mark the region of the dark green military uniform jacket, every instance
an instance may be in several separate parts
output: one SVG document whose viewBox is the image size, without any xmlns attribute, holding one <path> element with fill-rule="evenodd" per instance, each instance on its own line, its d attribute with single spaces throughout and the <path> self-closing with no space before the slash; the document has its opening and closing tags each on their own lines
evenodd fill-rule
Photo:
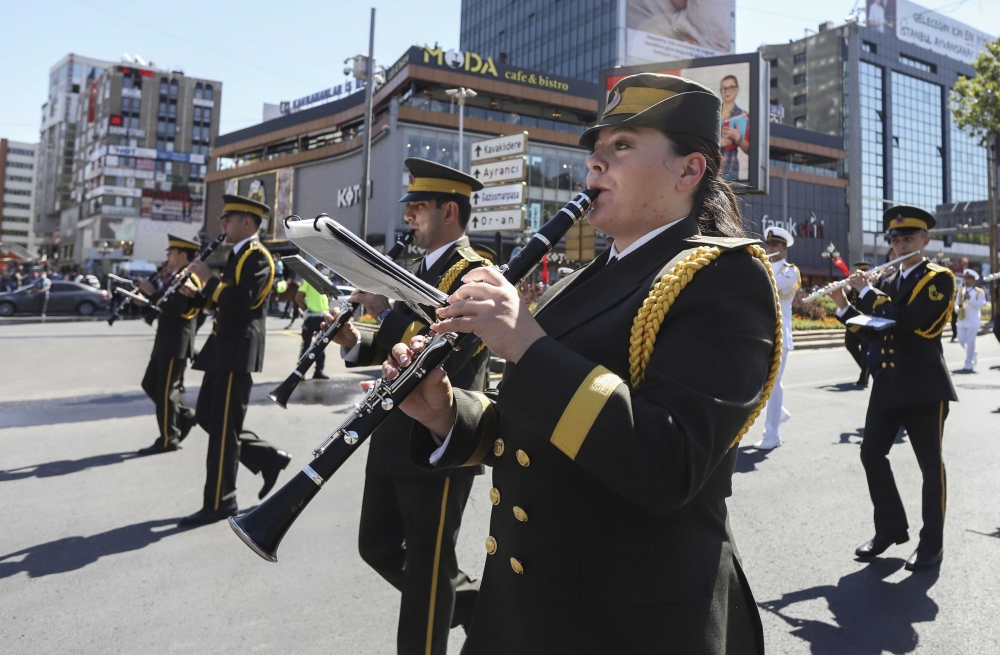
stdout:
<svg viewBox="0 0 1000 655">
<path fill-rule="evenodd" d="M 734 442 L 758 404 L 771 366 L 779 317 L 773 285 L 764 263 L 741 248 L 724 253 L 695 274 L 665 315 L 641 386 L 631 387 L 629 345 L 633 321 L 650 291 L 680 252 L 696 246 L 697 222 L 688 217 L 619 261 L 596 272 L 584 268 L 558 282 L 542 299 L 535 317 L 548 335 L 533 344 L 516 365 L 508 363 L 499 391 L 480 393 L 456 390 L 457 421 L 438 467 L 461 466 L 483 461 L 493 466 L 492 512 L 484 578 L 465 652 L 479 655 L 521 653 L 625 654 L 676 653 L 685 655 L 763 653 L 759 614 L 739 563 L 725 505 L 738 452 Z M 426 463 L 437 446 L 424 426 L 415 426 L 410 442 L 414 462 Z M 602 266 L 606 253 L 590 265 Z"/>
<path fill-rule="evenodd" d="M 197 326 L 197 318 L 200 308 L 193 305 L 192 299 L 178 292 L 173 294 L 167 302 L 158 305 L 157 327 L 153 350 L 151 355 L 152 359 L 191 359 L 194 355 Z M 157 304 L 169 287 L 168 283 L 150 297 L 150 306 L 145 307 L 142 312 L 145 316 L 152 310 L 148 308 Z M 196 286 L 202 287 L 197 277 L 192 275 L 190 279 Z"/>
<path fill-rule="evenodd" d="M 231 253 L 221 278 L 213 277 L 205 285 L 203 290 L 195 299 L 195 304 L 215 311 L 212 332 L 196 358 L 193 368 L 209 372 L 229 373 L 249 373 L 261 371 L 263 365 L 266 329 L 266 303 L 274 278 L 275 266 L 270 254 L 256 238 L 243 246 L 239 253 Z"/>
<path fill-rule="evenodd" d="M 874 382 L 870 403 L 871 407 L 894 408 L 957 400 L 941 345 L 941 332 L 950 322 L 955 290 L 955 280 L 951 270 L 924 260 L 896 286 L 898 274 L 879 283 L 848 309 L 840 319 L 844 321 L 861 314 L 893 319 L 897 323 L 891 328 L 881 332 L 868 331 L 877 360 L 872 359 L 871 366 Z"/>
<path fill-rule="evenodd" d="M 394 412 L 371 436 L 367 471 L 395 476 L 445 477 L 449 475 L 478 475 L 484 472 L 482 465 L 461 470 L 437 472 L 422 470 L 409 461 L 408 441 L 413 421 L 401 412 Z M 413 336 L 428 333 L 429 325 L 402 301 L 395 304 L 376 332 L 362 331 L 359 358 L 354 362 L 347 362 L 348 367 L 370 366 L 380 364 L 385 361 L 391 348 L 398 343 L 408 343 Z M 467 237 L 462 237 L 448 250 L 420 278 L 436 288 L 446 275 L 462 262 L 467 263 L 446 290 L 449 295 L 462 286 L 461 278 L 469 271 L 486 264 L 486 260 L 473 250 Z M 488 348 L 477 352 L 456 353 L 449 358 L 444 367 L 453 385 L 459 388 L 477 391 L 483 390 L 487 382 Z M 417 261 L 410 267 L 415 275 L 419 269 L 421 262 Z"/>
</svg>

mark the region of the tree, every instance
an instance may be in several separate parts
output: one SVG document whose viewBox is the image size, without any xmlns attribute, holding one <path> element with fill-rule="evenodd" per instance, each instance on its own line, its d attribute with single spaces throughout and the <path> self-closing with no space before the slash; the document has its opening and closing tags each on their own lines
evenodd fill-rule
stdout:
<svg viewBox="0 0 1000 655">
<path fill-rule="evenodd" d="M 959 127 L 980 140 L 980 144 L 988 150 L 988 202 L 990 233 L 990 273 L 997 272 L 1000 268 L 998 264 L 997 235 L 998 224 L 997 215 L 997 161 L 998 133 L 1000 129 L 1000 39 L 985 45 L 984 49 L 972 64 L 976 74 L 974 78 L 960 77 L 952 91 L 953 118 Z M 997 315 L 999 285 L 995 284 L 993 295 L 993 314 Z"/>
</svg>

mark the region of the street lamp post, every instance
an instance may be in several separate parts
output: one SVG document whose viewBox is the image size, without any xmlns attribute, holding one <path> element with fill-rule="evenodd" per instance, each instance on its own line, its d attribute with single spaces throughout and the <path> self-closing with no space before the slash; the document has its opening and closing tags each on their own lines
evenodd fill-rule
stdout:
<svg viewBox="0 0 1000 655">
<path fill-rule="evenodd" d="M 458 169 L 464 173 L 464 111 L 465 99 L 468 97 L 476 97 L 477 93 L 473 90 L 465 87 L 461 87 L 456 89 L 447 89 L 445 93 L 458 99 L 459 111 L 459 124 Z"/>
<path fill-rule="evenodd" d="M 829 269 L 829 276 L 832 281 L 833 275 L 833 261 L 840 257 L 840 253 L 836 250 L 836 246 L 831 242 L 821 254 L 822 258 L 828 261 Z"/>
</svg>

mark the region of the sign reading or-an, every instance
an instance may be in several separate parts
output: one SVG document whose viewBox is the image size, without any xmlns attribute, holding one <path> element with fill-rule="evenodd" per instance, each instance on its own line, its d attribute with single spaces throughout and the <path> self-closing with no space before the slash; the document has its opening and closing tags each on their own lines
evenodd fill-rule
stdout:
<svg viewBox="0 0 1000 655">
<path fill-rule="evenodd" d="M 524 202 L 526 194 L 526 185 L 523 183 L 487 187 L 479 191 L 472 192 L 471 203 L 474 210 L 482 208 L 491 207 L 522 205 Z"/>
<path fill-rule="evenodd" d="M 514 134 L 475 142 L 471 143 L 471 156 L 470 161 L 474 163 L 495 159 L 517 156 L 526 154 L 528 142 L 527 131 Z"/>
<path fill-rule="evenodd" d="M 471 169 L 470 174 L 484 184 L 491 184 L 524 180 L 526 171 L 525 157 L 517 157 L 513 159 L 473 165 Z"/>
<path fill-rule="evenodd" d="M 478 212 L 473 212 L 469 220 L 467 231 L 473 233 L 507 231 L 522 231 L 524 226 L 524 207 L 513 208 L 515 209 Z"/>
</svg>

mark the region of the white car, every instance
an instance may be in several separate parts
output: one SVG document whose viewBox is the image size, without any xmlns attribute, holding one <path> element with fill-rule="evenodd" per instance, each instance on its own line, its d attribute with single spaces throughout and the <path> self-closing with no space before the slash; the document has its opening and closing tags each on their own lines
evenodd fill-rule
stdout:
<svg viewBox="0 0 1000 655">
<path fill-rule="evenodd" d="M 354 287 L 343 285 L 335 285 L 337 290 L 337 300 L 342 303 L 347 302 L 356 289 Z"/>
</svg>

